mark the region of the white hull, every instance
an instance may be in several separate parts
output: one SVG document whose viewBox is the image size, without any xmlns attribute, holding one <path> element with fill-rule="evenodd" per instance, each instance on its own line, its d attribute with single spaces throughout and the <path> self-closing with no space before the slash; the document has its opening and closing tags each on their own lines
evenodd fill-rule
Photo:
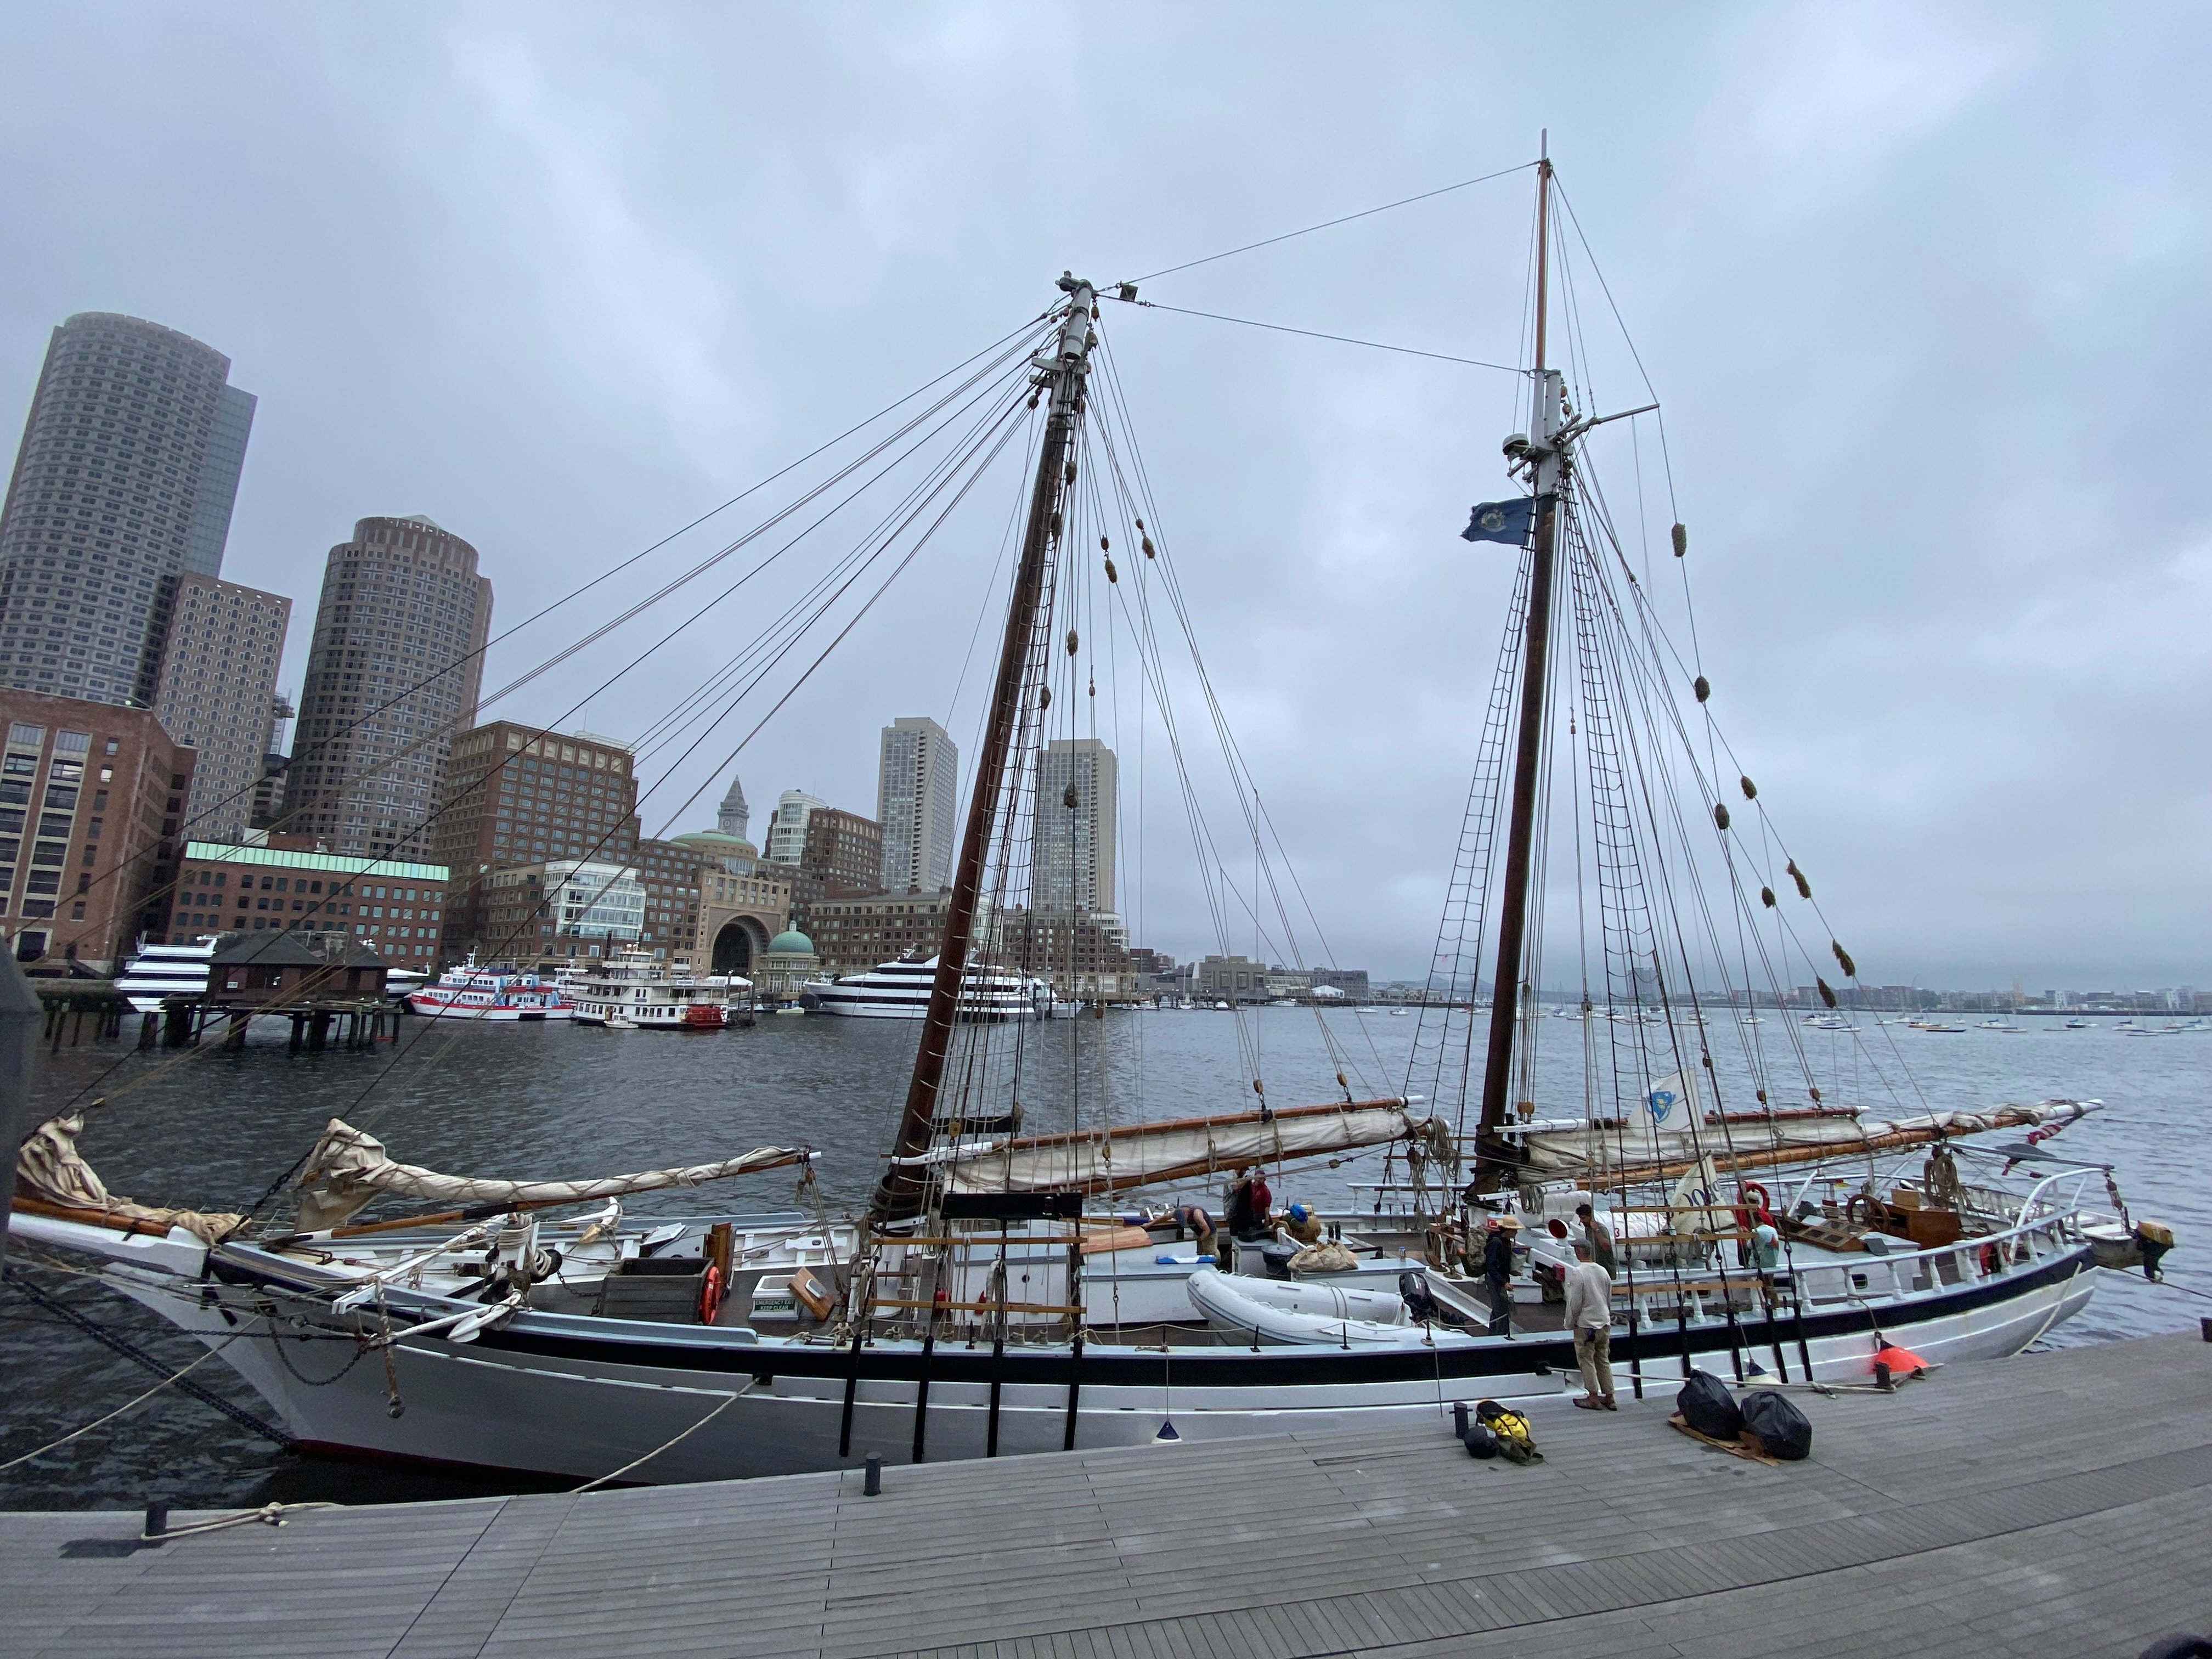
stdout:
<svg viewBox="0 0 2212 1659">
<path fill-rule="evenodd" d="M 854 1395 L 849 1447 L 840 1455 L 851 1350 L 762 1338 L 743 1328 L 653 1325 L 530 1312 L 465 1346 L 431 1336 L 401 1342 L 393 1356 L 404 1415 L 391 1416 L 380 1364 L 355 1364 L 347 1343 L 290 1341 L 280 1359 L 246 1288 L 224 1296 L 237 1325 L 204 1299 L 198 1279 L 129 1267 L 110 1270 L 109 1282 L 210 1344 L 276 1409 L 294 1435 L 314 1446 L 588 1478 L 607 1474 L 652 1452 L 720 1407 L 720 1416 L 628 1478 L 661 1483 L 805 1472 L 848 1466 L 872 1453 L 896 1463 L 911 1458 L 922 1356 L 912 1340 L 883 1340 L 866 1350 Z M 1387 1422 L 1479 1397 L 1536 1399 L 1573 1385 L 1571 1346 L 1561 1333 L 1521 1333 L 1516 1340 L 1413 1329 L 1401 1350 L 1340 1352 L 1330 1346 L 1158 1349 L 1093 1343 L 1073 1362 L 1066 1347 L 1010 1349 L 1004 1360 L 997 1433 L 1000 1454 L 1060 1450 L 1067 1440 L 1071 1370 L 1079 1382 L 1073 1442 L 1080 1449 L 1147 1443 L 1170 1419 L 1181 1438 L 1209 1439 Z M 2015 1354 L 2088 1304 L 2094 1274 L 2088 1245 L 2069 1242 L 1990 1280 L 1808 1310 L 1802 1332 L 1787 1318 L 1692 1327 L 1690 1363 L 1726 1376 L 1737 1365 L 1830 1382 L 1864 1381 L 1885 1339 L 1937 1364 Z M 926 1456 L 939 1459 L 984 1455 L 990 1423 L 990 1352 L 945 1343 L 929 1363 Z M 1672 1328 L 1644 1330 L 1639 1361 L 1625 1329 L 1614 1332 L 1615 1379 L 1627 1391 L 1639 1365 L 1647 1392 L 1668 1395 L 1679 1386 L 1685 1364 Z M 24 1217 L 30 1233 L 55 1225 Z"/>
<path fill-rule="evenodd" d="M 448 1021 L 489 1022 L 539 1022 L 570 1020 L 574 1011 L 569 1007 L 473 1006 L 443 1000 L 428 993 L 417 992 L 404 998 L 409 1009 L 417 1015 Z"/>
</svg>

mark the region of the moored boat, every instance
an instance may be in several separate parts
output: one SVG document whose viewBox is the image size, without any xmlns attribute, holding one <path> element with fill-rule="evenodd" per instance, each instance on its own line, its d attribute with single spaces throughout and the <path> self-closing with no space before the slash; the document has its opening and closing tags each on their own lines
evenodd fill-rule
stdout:
<svg viewBox="0 0 2212 1659">
<path fill-rule="evenodd" d="M 510 965 L 477 963 L 473 952 L 461 963 L 447 969 L 434 982 L 407 992 L 404 1000 L 411 1012 L 433 1018 L 489 1022 L 539 1022 L 568 1020 L 574 1010 L 568 997 L 548 979 Z"/>
</svg>

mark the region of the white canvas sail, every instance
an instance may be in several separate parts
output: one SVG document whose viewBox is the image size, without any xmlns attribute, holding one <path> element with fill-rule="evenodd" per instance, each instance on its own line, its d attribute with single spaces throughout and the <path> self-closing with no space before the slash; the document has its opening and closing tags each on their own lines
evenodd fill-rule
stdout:
<svg viewBox="0 0 2212 1659">
<path fill-rule="evenodd" d="M 1097 1194 L 1232 1170 L 1247 1162 L 1271 1163 L 1406 1140 L 1425 1152 L 1439 1140 L 1439 1121 L 1414 1116 L 1401 1101 L 1296 1107 L 1276 1112 L 1138 1124 L 1094 1133 L 1008 1139 L 944 1146 L 902 1163 L 935 1170 L 951 1192 L 1078 1190 Z"/>
</svg>

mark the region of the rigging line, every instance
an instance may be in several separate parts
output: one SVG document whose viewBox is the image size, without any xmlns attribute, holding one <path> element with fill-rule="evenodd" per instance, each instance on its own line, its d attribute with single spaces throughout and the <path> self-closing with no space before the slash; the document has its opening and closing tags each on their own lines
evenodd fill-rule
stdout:
<svg viewBox="0 0 2212 1659">
<path fill-rule="evenodd" d="M 1554 190 L 1579 240 L 1620 333 L 1650 395 L 1656 401 L 1658 396 L 1599 264 L 1555 171 L 1553 179 Z M 1680 518 L 1671 467 L 1671 457 L 1665 442 L 1663 412 L 1659 418 L 1663 466 L 1668 486 L 1670 510 L 1675 519 Z"/>
<path fill-rule="evenodd" d="M 1270 246 L 1430 199 L 1528 170 L 1538 164 L 1529 161 L 1267 238 L 1126 280 L 1121 285 L 1146 282 Z"/>
<path fill-rule="evenodd" d="M 1404 346 L 1163 304 L 1149 301 L 1138 300 L 1127 302 L 1139 307 L 1305 337 L 1467 366 L 1479 367 L 1519 375 L 1527 372 L 1516 366 L 1463 357 Z"/>
</svg>

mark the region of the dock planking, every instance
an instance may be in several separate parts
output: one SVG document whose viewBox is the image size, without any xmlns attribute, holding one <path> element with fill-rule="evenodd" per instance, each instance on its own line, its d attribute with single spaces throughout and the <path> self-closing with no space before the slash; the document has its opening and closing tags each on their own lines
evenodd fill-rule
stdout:
<svg viewBox="0 0 2212 1659">
<path fill-rule="evenodd" d="M 1814 1458 L 1774 1469 L 1717 1453 L 1667 1428 L 1672 1388 L 1607 1415 L 1547 1406 L 1534 1415 L 1547 1462 L 1529 1468 L 1467 1458 L 1446 1417 L 1382 1429 L 888 1469 L 880 1497 L 862 1496 L 860 1471 L 742 1482 L 304 1513 L 280 1529 L 246 1527 L 118 1555 L 86 1553 L 136 1534 L 136 1514 L 0 1515 L 0 1653 L 100 1656 L 316 1654 L 428 1659 L 501 1656 L 929 1656 L 931 1659 L 1188 1659 L 1188 1656 L 1445 1655 L 1827 1656 L 1903 1638 L 1951 1659 L 2028 1652 L 2134 1656 L 2155 1636 L 2212 1622 L 2212 1346 L 2173 1336 L 1953 1367 L 1891 1395 L 1795 1395 L 1815 1424 Z"/>
</svg>

